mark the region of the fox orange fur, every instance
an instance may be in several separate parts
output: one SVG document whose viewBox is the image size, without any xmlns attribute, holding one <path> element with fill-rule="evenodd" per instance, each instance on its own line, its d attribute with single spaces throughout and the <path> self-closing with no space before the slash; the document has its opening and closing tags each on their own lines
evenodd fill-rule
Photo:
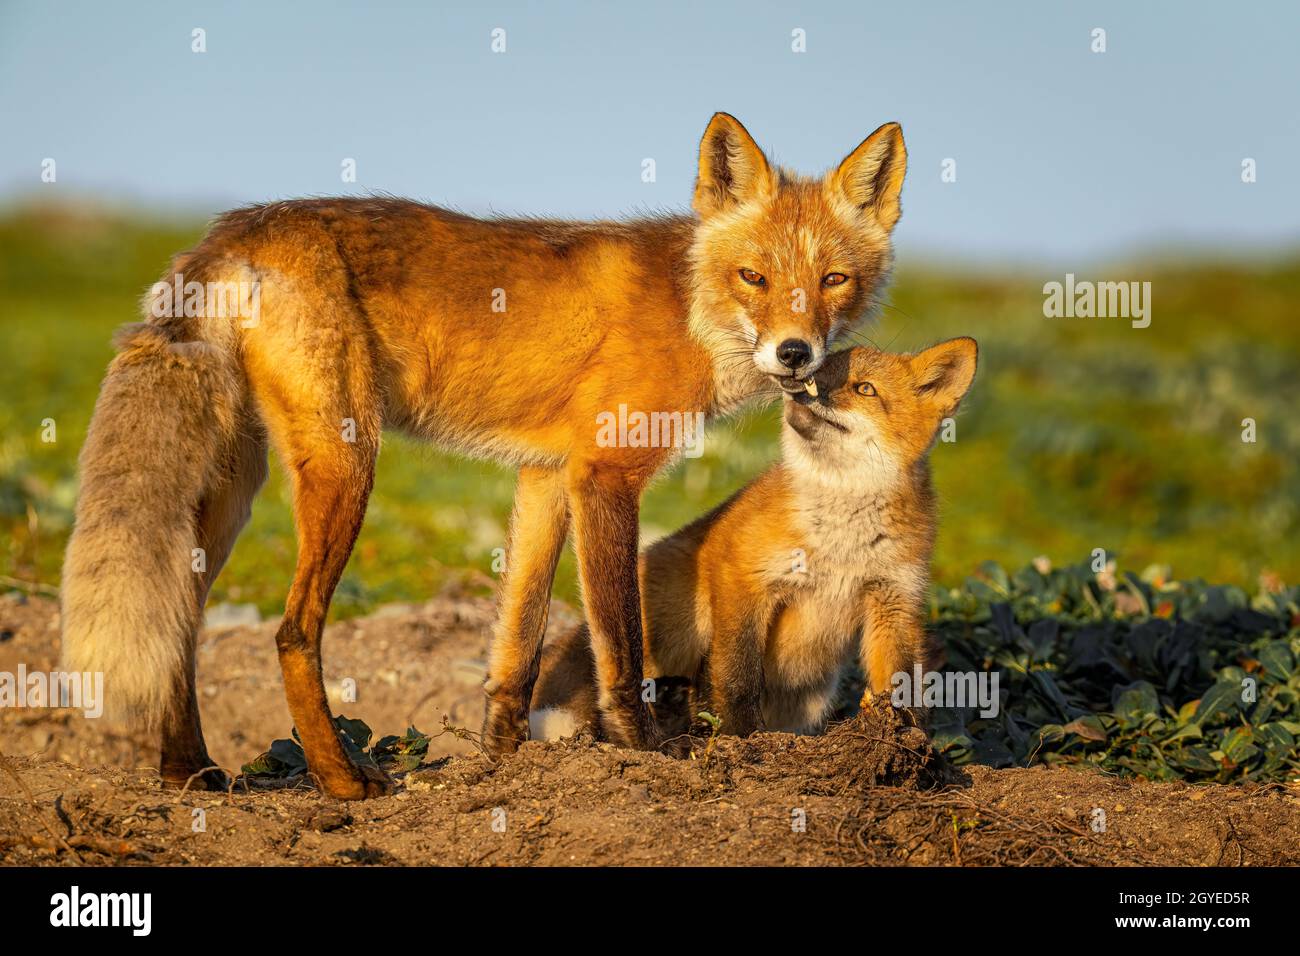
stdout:
<svg viewBox="0 0 1300 956">
<path fill-rule="evenodd" d="M 806 391 L 788 392 L 784 398 L 783 460 L 708 515 L 646 549 L 641 561 L 645 674 L 656 680 L 656 712 L 683 731 L 690 719 L 681 709 L 683 677 L 695 686 L 697 703 L 722 719 L 722 732 L 745 735 L 762 728 L 798 732 L 814 730 L 825 720 L 843 666 L 855 655 L 868 681 L 868 694 L 888 694 L 893 676 L 932 663 L 924 627 L 937 517 L 927 457 L 944 417 L 952 415 L 972 382 L 977 362 L 976 342 L 961 337 L 909 356 L 860 347 L 832 354 L 814 376 L 816 398 Z M 543 666 L 534 699 L 534 722 L 541 736 L 554 736 L 584 725 L 602 726 L 591 696 L 586 634 L 579 627 L 544 649 Z M 658 685 L 666 679 L 670 699 L 665 701 Z"/>
<path fill-rule="evenodd" d="M 692 215 L 592 223 L 475 218 L 415 202 L 384 198 L 299 200 L 240 209 L 221 216 L 196 248 L 177 257 L 166 275 L 201 284 L 249 282 L 261 293 L 257 320 L 159 309 L 159 292 L 146 301 L 146 320 L 121 331 L 81 457 L 81 490 L 63 577 L 64 654 L 69 669 L 104 672 L 107 704 L 160 731 L 162 778 L 176 784 L 208 767 L 194 684 L 194 647 L 204 603 L 265 477 L 267 446 L 275 448 L 292 484 L 299 553 L 277 642 L 289 707 L 313 773 L 328 794 L 354 799 L 383 792 L 387 781 L 349 761 L 332 724 L 321 676 L 320 641 L 327 608 L 362 522 L 384 427 L 520 468 L 486 693 L 484 740 L 494 752 L 509 751 L 525 738 L 554 568 L 572 532 L 594 655 L 598 707 L 609 736 L 628 746 L 655 747 L 660 737 L 641 694 L 641 606 L 636 568 L 639 497 L 646 484 L 676 453 L 666 447 L 607 447 L 596 440 L 598 416 L 615 408 L 722 415 L 818 368 L 836 336 L 866 315 L 887 277 L 907 155 L 897 123 L 879 128 L 823 179 L 808 179 L 773 167 L 737 119 L 719 112 L 702 137 Z M 222 787 L 223 776 L 208 770 L 198 782 Z"/>
</svg>

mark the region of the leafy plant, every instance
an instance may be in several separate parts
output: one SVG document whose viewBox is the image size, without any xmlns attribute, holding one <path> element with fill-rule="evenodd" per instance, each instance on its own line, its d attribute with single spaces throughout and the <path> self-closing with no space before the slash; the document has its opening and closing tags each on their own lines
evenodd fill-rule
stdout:
<svg viewBox="0 0 1300 956">
<path fill-rule="evenodd" d="M 408 728 L 403 736 L 384 736 L 371 747 L 372 731 L 364 721 L 338 716 L 333 720 L 340 739 L 349 757 L 358 764 L 374 766 L 387 772 L 407 772 L 419 766 L 427 753 L 430 738 L 413 727 Z M 245 776 L 284 779 L 304 774 L 307 770 L 307 761 L 295 726 L 291 732 L 291 738 L 274 740 L 267 751 L 240 769 Z"/>
<path fill-rule="evenodd" d="M 973 706 L 935 710 L 932 725 L 936 746 L 957 764 L 976 762 L 994 766 L 1080 763 L 1147 778 L 1227 782 L 1295 779 L 1300 773 L 1300 588 L 1265 587 L 1252 599 L 1242 588 L 1169 580 L 1167 568 L 1151 567 L 1141 575 L 1093 572 L 1087 563 L 1054 570 L 1042 560 L 1012 575 L 989 562 L 961 588 L 936 592 L 932 626 L 947 652 L 945 670 L 998 672 L 1000 705 L 997 717 L 982 718 Z"/>
</svg>

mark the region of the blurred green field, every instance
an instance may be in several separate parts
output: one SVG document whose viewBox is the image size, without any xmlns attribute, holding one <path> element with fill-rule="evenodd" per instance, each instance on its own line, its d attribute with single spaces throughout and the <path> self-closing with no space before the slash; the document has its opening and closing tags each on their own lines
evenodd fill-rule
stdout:
<svg viewBox="0 0 1300 956">
<path fill-rule="evenodd" d="M 1140 331 L 1121 319 L 1045 319 L 1042 283 L 1063 278 L 1061 272 L 957 273 L 905 263 L 897 273 L 889 308 L 865 334 L 880 344 L 908 350 L 957 333 L 975 336 L 981 345 L 981 372 L 958 421 L 958 441 L 938 446 L 933 460 L 944 513 L 934 573 L 940 582 L 957 583 L 988 558 L 1016 568 L 1040 554 L 1066 564 L 1101 546 L 1127 567 L 1168 564 L 1176 575 L 1253 588 L 1261 572 L 1300 581 L 1300 328 L 1294 303 L 1300 298 L 1300 258 L 1263 265 L 1118 263 L 1077 271 L 1080 278 L 1152 281 L 1153 321 Z M 163 224 L 105 212 L 29 207 L 0 215 L 0 355 L 0 517 L 5 529 L 0 575 L 57 586 L 76 490 L 76 463 L 116 325 L 136 319 L 139 295 L 163 273 L 170 255 L 196 241 L 203 223 Z M 335 617 L 354 615 L 386 601 L 423 599 L 452 582 L 490 588 L 493 549 L 503 546 L 513 487 L 510 471 L 457 458 L 391 435 L 384 446 L 368 518 L 334 604 Z M 713 505 L 754 476 L 776 453 L 777 414 L 769 409 L 713 426 L 703 455 L 657 481 L 643 503 L 643 535 L 670 531 Z M 294 541 L 286 486 L 277 465 L 212 600 L 256 603 L 263 613 L 278 614 L 292 573 Z M 555 593 L 573 600 L 577 589 L 570 553 L 562 563 Z M 1257 442 L 1242 442 L 1242 419 L 1257 422 Z M 42 421 L 56 422 L 57 441 L 42 442 Z"/>
</svg>

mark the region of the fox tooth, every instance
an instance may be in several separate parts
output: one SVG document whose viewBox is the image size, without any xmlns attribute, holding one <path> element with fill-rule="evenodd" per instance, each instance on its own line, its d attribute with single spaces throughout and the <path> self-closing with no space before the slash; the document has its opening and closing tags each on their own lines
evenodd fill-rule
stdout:
<svg viewBox="0 0 1300 956">
<path fill-rule="evenodd" d="M 815 379 L 810 377 L 802 384 L 804 384 L 806 391 L 810 396 L 814 398 L 818 397 L 818 392 Z"/>
</svg>

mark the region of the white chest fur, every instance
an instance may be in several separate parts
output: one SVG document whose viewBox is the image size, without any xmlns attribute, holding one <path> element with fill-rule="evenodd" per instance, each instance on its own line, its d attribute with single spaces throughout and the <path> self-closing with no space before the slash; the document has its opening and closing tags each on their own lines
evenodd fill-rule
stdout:
<svg viewBox="0 0 1300 956">
<path fill-rule="evenodd" d="M 910 592 L 925 587 L 926 572 L 907 558 L 902 529 L 896 526 L 890 499 L 898 493 L 897 479 L 879 485 L 855 486 L 839 481 L 822 482 L 811 478 L 797 488 L 795 522 L 804 542 L 799 558 L 778 578 L 784 606 L 781 625 L 769 648 L 770 659 L 780 659 L 787 678 L 796 683 L 815 680 L 818 674 L 851 654 L 863 623 L 866 586 L 872 581 L 887 581 Z"/>
</svg>

